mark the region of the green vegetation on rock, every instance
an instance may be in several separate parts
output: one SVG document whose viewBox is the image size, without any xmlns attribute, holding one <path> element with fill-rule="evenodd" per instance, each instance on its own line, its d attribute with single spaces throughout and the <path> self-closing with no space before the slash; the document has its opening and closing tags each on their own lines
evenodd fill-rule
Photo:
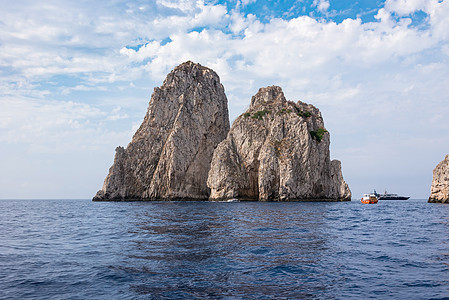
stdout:
<svg viewBox="0 0 449 300">
<path fill-rule="evenodd" d="M 327 130 L 321 127 L 322 128 L 319 128 L 315 131 L 310 131 L 310 136 L 311 134 L 312 139 L 316 140 L 317 142 L 321 142 L 322 139 L 325 133 L 328 132 Z"/>
<path fill-rule="evenodd" d="M 293 111 L 290 109 L 286 109 L 284 108 L 277 112 L 277 115 L 281 115 L 286 113 L 290 113 Z"/>
<path fill-rule="evenodd" d="M 257 112 L 253 114 L 251 118 L 254 119 L 262 120 L 263 116 L 272 112 L 268 110 L 260 110 L 262 111 L 257 111 Z"/>
<path fill-rule="evenodd" d="M 308 111 L 301 111 L 297 106 L 296 108 L 297 112 L 296 112 L 298 116 L 303 117 L 310 117 L 313 115 Z"/>
</svg>

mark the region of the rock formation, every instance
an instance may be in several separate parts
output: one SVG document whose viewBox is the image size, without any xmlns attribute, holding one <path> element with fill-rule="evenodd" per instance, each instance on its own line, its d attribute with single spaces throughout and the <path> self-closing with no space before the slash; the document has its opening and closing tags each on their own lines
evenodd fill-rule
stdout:
<svg viewBox="0 0 449 300">
<path fill-rule="evenodd" d="M 191 62 L 186 62 L 175 68 L 166 78 L 162 86 L 154 89 L 146 115 L 141 125 L 126 148 L 117 147 L 113 165 L 110 169 L 102 188 L 96 195 L 93 200 L 124 200 L 128 199 L 143 200 L 155 200 L 159 199 L 172 200 L 180 199 L 189 200 L 208 200 L 209 190 L 206 183 L 214 148 L 225 138 L 229 128 L 229 120 L 227 102 L 223 87 L 217 74 L 210 69 Z"/>
<path fill-rule="evenodd" d="M 300 102 L 296 103 L 286 100 L 280 87 L 273 86 L 265 88 L 261 88 L 256 95 L 252 97 L 249 109 L 235 120 L 225 140 L 219 144 L 213 155 L 207 183 L 211 190 L 210 200 L 237 198 L 251 200 L 269 201 L 308 200 L 350 200 L 351 194 L 348 186 L 343 179 L 340 162 L 335 160 L 331 161 L 329 147 L 330 142 L 329 134 L 325 128 L 321 114 L 318 109 L 311 105 Z"/>
<path fill-rule="evenodd" d="M 230 130 L 226 95 L 217 74 L 213 71 L 198 64 L 187 62 L 175 68 L 166 78 L 162 86 L 154 90 L 143 122 L 126 148 L 117 147 L 115 158 L 102 188 L 92 200 L 217 200 L 234 198 L 267 201 L 310 200 L 350 200 L 351 193 L 342 176 L 340 161 L 330 161 L 329 145 L 330 141 L 319 110 L 313 106 L 305 103 L 287 101 L 280 87 L 274 86 L 260 89 L 252 99 L 249 110 L 237 118 Z"/>
<path fill-rule="evenodd" d="M 431 194 L 427 202 L 436 203 L 449 203 L 449 155 L 446 155 L 444 160 L 437 165 L 433 171 L 433 179 L 431 187 Z"/>
</svg>

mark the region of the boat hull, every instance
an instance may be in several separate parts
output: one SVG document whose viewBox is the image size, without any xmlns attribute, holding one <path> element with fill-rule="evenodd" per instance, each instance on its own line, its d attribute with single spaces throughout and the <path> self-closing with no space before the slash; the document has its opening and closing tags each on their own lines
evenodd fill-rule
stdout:
<svg viewBox="0 0 449 300">
<path fill-rule="evenodd" d="M 379 199 L 380 200 L 407 200 L 411 197 L 404 197 L 400 196 L 396 197 L 384 197 L 380 196 Z"/>
<path fill-rule="evenodd" d="M 377 199 L 373 200 L 375 199 L 366 199 L 368 200 L 363 199 L 360 201 L 364 204 L 377 204 L 378 202 L 378 200 Z"/>
</svg>

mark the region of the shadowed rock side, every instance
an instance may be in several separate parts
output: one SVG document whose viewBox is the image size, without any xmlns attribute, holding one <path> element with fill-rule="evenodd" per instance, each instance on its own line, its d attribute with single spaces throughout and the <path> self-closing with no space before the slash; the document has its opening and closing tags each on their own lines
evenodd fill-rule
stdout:
<svg viewBox="0 0 449 300">
<path fill-rule="evenodd" d="M 191 62 L 187 62 L 178 66 L 168 75 L 160 88 L 155 88 L 149 104 L 148 110 L 141 125 L 126 148 L 117 147 L 113 165 L 110 169 L 102 188 L 96 195 L 93 200 L 157 200 L 161 199 L 170 200 L 182 199 L 187 200 L 208 199 L 209 190 L 206 184 L 210 164 L 214 149 L 225 137 L 229 129 L 229 120 L 226 95 L 217 74 L 210 69 Z"/>
<path fill-rule="evenodd" d="M 350 200 L 351 194 L 348 186 L 343 179 L 340 161 L 330 161 L 329 134 L 325 129 L 321 114 L 318 109 L 311 105 L 300 102 L 296 103 L 286 100 L 280 87 L 272 86 L 260 90 L 251 100 L 250 109 L 235 120 L 226 139 L 218 145 L 213 157 L 207 183 L 211 190 L 210 200 L 237 198 L 251 200 L 269 201 L 308 200 L 330 200 L 337 201 Z"/>
<path fill-rule="evenodd" d="M 434 203 L 449 203 L 449 155 L 446 155 L 444 160 L 437 165 L 433 171 L 433 179 L 431 187 L 431 194 L 427 202 Z"/>
</svg>

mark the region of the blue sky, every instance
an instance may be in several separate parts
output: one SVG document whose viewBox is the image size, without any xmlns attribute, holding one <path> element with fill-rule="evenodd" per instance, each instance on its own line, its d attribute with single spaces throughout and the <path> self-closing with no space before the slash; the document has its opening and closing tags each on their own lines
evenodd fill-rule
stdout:
<svg viewBox="0 0 449 300">
<path fill-rule="evenodd" d="M 241 0 L 235 1 L 178 1 L 164 0 L 142 1 L 35 1 L 1 1 L 0 25 L 0 198 L 91 198 L 101 186 L 111 164 L 116 146 L 126 146 L 144 117 L 153 88 L 161 85 L 166 74 L 181 62 L 192 60 L 214 69 L 220 77 L 228 95 L 231 121 L 248 107 L 251 98 L 261 86 L 280 85 L 289 100 L 312 103 L 321 110 L 327 128 L 331 134 L 331 158 L 342 160 L 343 174 L 356 199 L 373 188 L 410 195 L 414 198 L 428 198 L 433 169 L 449 152 L 449 0 L 334 1 L 330 0 L 278 1 Z"/>
</svg>

